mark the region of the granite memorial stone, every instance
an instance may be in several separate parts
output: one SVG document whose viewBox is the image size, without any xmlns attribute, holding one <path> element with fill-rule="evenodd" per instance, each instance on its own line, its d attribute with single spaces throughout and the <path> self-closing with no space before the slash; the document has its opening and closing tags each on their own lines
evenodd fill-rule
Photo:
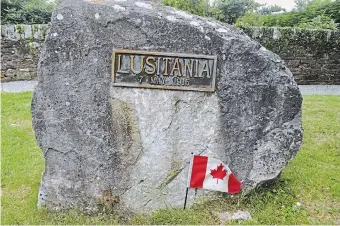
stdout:
<svg viewBox="0 0 340 226">
<path fill-rule="evenodd" d="M 37 139 L 45 158 L 45 167 L 38 196 L 38 206 L 53 210 L 73 208 L 99 212 L 101 208 L 146 213 L 162 208 L 183 206 L 190 158 L 192 153 L 211 156 L 225 162 L 243 185 L 243 193 L 259 185 L 277 177 L 289 161 L 295 156 L 302 142 L 301 111 L 302 97 L 290 71 L 279 57 L 266 49 L 233 26 L 210 19 L 196 16 L 171 8 L 140 1 L 120 0 L 64 0 L 52 16 L 52 23 L 46 37 L 46 43 L 40 58 L 38 69 L 39 83 L 34 92 L 32 107 L 33 125 Z M 188 206 L 204 197 L 208 199 L 203 190 L 190 190 L 188 197 Z"/>
</svg>

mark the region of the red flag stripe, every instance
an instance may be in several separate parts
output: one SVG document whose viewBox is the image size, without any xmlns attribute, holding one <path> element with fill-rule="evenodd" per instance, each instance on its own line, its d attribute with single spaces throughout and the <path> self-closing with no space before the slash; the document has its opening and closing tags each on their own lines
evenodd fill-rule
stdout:
<svg viewBox="0 0 340 226">
<path fill-rule="evenodd" d="M 191 175 L 190 184 L 190 188 L 202 188 L 205 177 L 208 158 L 207 156 L 196 156 L 196 154 L 193 158 Z"/>
<path fill-rule="evenodd" d="M 232 194 L 235 194 L 240 192 L 242 186 L 241 182 L 239 182 L 235 176 L 231 173 L 229 176 L 228 181 L 228 192 Z"/>
</svg>

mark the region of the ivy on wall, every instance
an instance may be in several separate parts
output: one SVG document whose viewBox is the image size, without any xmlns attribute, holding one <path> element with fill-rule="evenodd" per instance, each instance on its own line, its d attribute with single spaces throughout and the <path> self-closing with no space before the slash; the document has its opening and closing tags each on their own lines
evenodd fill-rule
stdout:
<svg viewBox="0 0 340 226">
<path fill-rule="evenodd" d="M 58 1 L 48 0 L 50 1 L 44 0 L 1 0 L 1 24 L 42 24 L 50 22 L 52 12 L 56 7 Z"/>
</svg>

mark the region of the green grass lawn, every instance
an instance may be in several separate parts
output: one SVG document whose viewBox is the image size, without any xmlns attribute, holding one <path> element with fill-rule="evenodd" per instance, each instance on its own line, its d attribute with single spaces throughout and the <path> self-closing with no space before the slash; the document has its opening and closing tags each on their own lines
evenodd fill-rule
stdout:
<svg viewBox="0 0 340 226">
<path fill-rule="evenodd" d="M 32 129 L 30 112 L 31 92 L 17 94 L 7 93 L 2 93 L 1 150 L 1 224 L 8 224 L 221 224 L 211 212 L 238 209 L 245 209 L 251 212 L 253 220 L 233 223 L 252 224 L 340 224 L 340 96 L 326 96 L 314 95 L 304 96 L 303 111 L 304 142 L 301 150 L 293 161 L 289 163 L 278 180 L 269 186 L 258 189 L 247 196 L 241 197 L 232 197 L 227 195 L 217 201 L 197 205 L 185 211 L 178 209 L 169 209 L 157 211 L 150 216 L 136 216 L 132 218 L 128 218 L 109 213 L 91 216 L 72 211 L 61 213 L 50 213 L 44 210 L 37 210 L 37 197 L 40 180 L 44 167 L 42 152 L 37 145 Z"/>
</svg>

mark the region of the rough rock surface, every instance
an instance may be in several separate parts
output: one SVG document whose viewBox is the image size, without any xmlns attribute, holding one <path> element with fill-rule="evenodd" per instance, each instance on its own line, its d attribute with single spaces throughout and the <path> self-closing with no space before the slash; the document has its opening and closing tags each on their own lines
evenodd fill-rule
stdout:
<svg viewBox="0 0 340 226">
<path fill-rule="evenodd" d="M 169 7 L 155 6 L 151 3 L 119 0 L 70 0 L 62 2 L 53 14 L 51 27 L 47 35 L 45 48 L 40 59 L 38 71 L 39 84 L 35 90 L 32 105 L 33 124 L 38 142 L 45 156 L 45 170 L 42 176 L 38 205 L 53 210 L 68 208 L 80 208 L 91 211 L 110 208 L 146 213 L 159 208 L 183 206 L 189 161 L 192 152 L 218 158 L 227 163 L 236 176 L 243 182 L 245 191 L 278 176 L 289 160 L 293 158 L 300 147 L 302 139 L 301 118 L 301 95 L 292 75 L 278 56 L 267 50 L 240 31 L 229 25 L 212 20 L 191 15 Z M 113 49 L 121 49 L 213 55 L 218 55 L 216 93 L 112 87 L 111 81 L 111 58 Z M 196 196 L 193 188 L 188 195 L 188 206 L 203 196 L 207 198 L 207 192 L 200 190 Z"/>
</svg>

